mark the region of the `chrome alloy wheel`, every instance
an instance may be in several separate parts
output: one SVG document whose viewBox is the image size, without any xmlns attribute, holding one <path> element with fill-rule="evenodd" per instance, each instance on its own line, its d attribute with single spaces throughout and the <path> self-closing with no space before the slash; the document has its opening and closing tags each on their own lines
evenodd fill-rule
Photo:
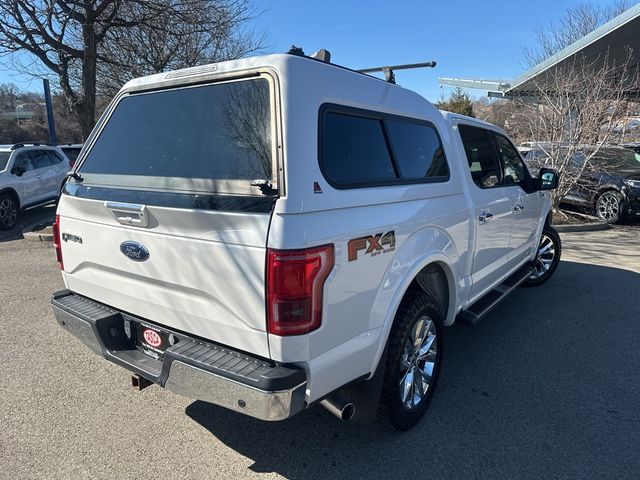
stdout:
<svg viewBox="0 0 640 480">
<path fill-rule="evenodd" d="M 620 213 L 620 199 L 612 192 L 605 192 L 598 198 L 596 208 L 597 213 L 600 218 L 608 222 L 614 222 L 618 220 Z"/>
<path fill-rule="evenodd" d="M 4 228 L 11 228 L 15 225 L 17 218 L 17 206 L 15 202 L 10 198 L 6 197 L 1 199 L 0 204 L 0 222 Z"/>
<path fill-rule="evenodd" d="M 401 372 L 400 389 L 401 400 L 405 409 L 411 410 L 417 407 L 426 395 L 431 384 L 434 373 L 438 346 L 436 329 L 433 320 L 426 315 L 417 320 L 406 341 L 400 367 Z"/>
<path fill-rule="evenodd" d="M 539 278 L 547 273 L 551 267 L 552 264 L 555 257 L 555 247 L 552 238 L 544 233 L 541 238 L 534 264 L 534 271 L 529 278 L 534 279 Z"/>
</svg>

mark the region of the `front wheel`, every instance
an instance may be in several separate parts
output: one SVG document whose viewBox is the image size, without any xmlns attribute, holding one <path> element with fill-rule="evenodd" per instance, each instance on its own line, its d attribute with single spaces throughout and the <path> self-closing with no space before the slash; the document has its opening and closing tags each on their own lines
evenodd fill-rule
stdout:
<svg viewBox="0 0 640 480">
<path fill-rule="evenodd" d="M 0 230 L 10 230 L 16 226 L 18 218 L 18 204 L 13 196 L 7 193 L 0 195 Z"/>
<path fill-rule="evenodd" d="M 536 286 L 541 284 L 548 280 L 554 273 L 559 263 L 561 254 L 561 241 L 559 236 L 555 229 L 549 225 L 545 225 L 540 240 L 535 258 L 533 262 L 534 270 L 524 284 L 527 286 Z"/>
<path fill-rule="evenodd" d="M 443 351 L 443 309 L 431 295 L 419 289 L 408 291 L 397 313 L 389 339 L 387 362 L 386 366 L 382 405 L 392 426 L 401 432 L 412 427 L 424 416 L 434 392 L 441 367 Z"/>
<path fill-rule="evenodd" d="M 595 211 L 597 216 L 602 220 L 608 223 L 618 223 L 622 218 L 622 211 L 623 199 L 621 194 L 614 190 L 609 190 L 601 194 L 597 199 Z"/>
</svg>

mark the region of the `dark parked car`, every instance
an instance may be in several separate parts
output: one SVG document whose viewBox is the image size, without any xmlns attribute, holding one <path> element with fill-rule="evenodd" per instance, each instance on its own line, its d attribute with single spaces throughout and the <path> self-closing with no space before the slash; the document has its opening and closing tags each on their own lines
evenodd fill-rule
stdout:
<svg viewBox="0 0 640 480">
<path fill-rule="evenodd" d="M 640 142 L 632 142 L 634 143 L 630 143 L 622 144 L 621 146 L 628 149 L 633 150 L 635 153 L 640 154 Z"/>
<path fill-rule="evenodd" d="M 68 144 L 64 145 L 60 145 L 60 147 L 63 151 L 69 160 L 69 168 L 73 168 L 76 160 L 82 148 L 83 144 Z"/>
<path fill-rule="evenodd" d="M 563 202 L 588 209 L 603 220 L 609 223 L 616 223 L 626 219 L 640 218 L 640 154 L 630 149 L 617 146 L 607 146 L 599 149 L 598 153 L 592 158 L 577 186 L 573 189 L 563 198 Z M 519 148 L 527 164 L 533 167 L 545 164 L 544 144 L 527 143 Z M 584 163 L 586 157 L 583 152 L 579 152 L 572 158 L 570 168 L 580 168 Z"/>
</svg>

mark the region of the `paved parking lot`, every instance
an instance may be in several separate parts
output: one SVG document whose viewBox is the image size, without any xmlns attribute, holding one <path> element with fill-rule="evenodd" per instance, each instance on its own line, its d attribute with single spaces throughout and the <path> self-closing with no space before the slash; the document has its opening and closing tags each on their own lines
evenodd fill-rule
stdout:
<svg viewBox="0 0 640 480">
<path fill-rule="evenodd" d="M 29 231 L 39 224 L 46 225 L 51 225 L 55 219 L 56 205 L 48 205 L 48 206 L 36 208 L 25 212 L 22 212 L 17 225 L 12 229 L 8 231 L 0 231 L 0 242 L 4 242 L 14 240 L 18 240 L 23 238 L 23 231 Z"/>
<path fill-rule="evenodd" d="M 640 327 L 640 229 L 632 226 L 601 232 L 564 234 L 564 259 L 554 278 L 542 287 L 518 290 L 475 328 L 455 326 L 446 330 L 445 365 L 438 390 L 424 422 L 402 435 L 379 423 L 369 426 L 342 424 L 319 406 L 284 423 L 262 423 L 205 403 L 183 398 L 154 386 L 138 393 L 129 388 L 127 372 L 95 356 L 55 324 L 48 302 L 51 292 L 63 286 L 50 245 L 19 240 L 0 243 L 0 367 L 0 477 L 15 479 L 144 478 L 367 478 L 640 478 Z"/>
</svg>

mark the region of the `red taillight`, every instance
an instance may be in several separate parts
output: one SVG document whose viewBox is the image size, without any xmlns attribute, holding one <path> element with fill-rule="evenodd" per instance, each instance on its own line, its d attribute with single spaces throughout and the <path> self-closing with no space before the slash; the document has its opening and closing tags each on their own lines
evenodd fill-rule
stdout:
<svg viewBox="0 0 640 480">
<path fill-rule="evenodd" d="M 308 333 L 320 327 L 322 316 L 323 290 L 325 281 L 334 266 L 334 248 L 332 244 L 303 250 L 279 250 L 267 249 L 267 324 L 269 333 L 281 336 L 296 335 Z"/>
<path fill-rule="evenodd" d="M 64 266 L 63 261 L 61 246 L 60 225 L 60 218 L 57 214 L 55 221 L 52 227 L 53 238 L 53 242 L 55 250 L 56 256 L 57 261 L 61 270 L 64 270 Z"/>
</svg>

